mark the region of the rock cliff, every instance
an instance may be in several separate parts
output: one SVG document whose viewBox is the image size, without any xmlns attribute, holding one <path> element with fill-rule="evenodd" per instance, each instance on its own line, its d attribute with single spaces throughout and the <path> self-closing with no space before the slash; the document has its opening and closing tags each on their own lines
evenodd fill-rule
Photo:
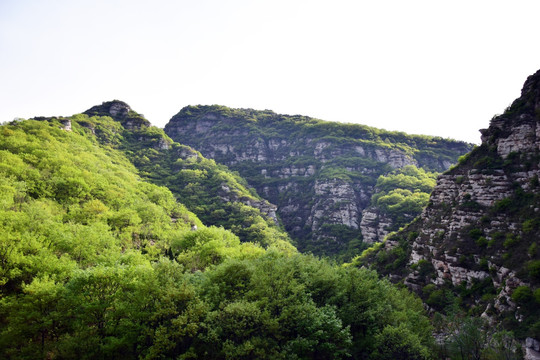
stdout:
<svg viewBox="0 0 540 360">
<path fill-rule="evenodd" d="M 142 127 L 147 127 L 151 125 L 149 121 L 143 115 L 133 111 L 127 103 L 117 100 L 104 102 L 100 105 L 97 105 L 85 111 L 84 114 L 91 116 L 109 116 L 121 123 L 124 128 L 130 130 L 139 129 Z"/>
<path fill-rule="evenodd" d="M 472 147 L 466 143 L 425 136 L 412 136 L 401 133 L 394 133 L 359 125 L 331 123 L 302 116 L 279 115 L 271 111 L 257 111 L 249 109 L 232 109 L 220 106 L 190 106 L 181 110 L 165 127 L 165 132 L 174 140 L 193 147 L 203 154 L 237 171 L 266 199 L 277 206 L 277 212 L 289 234 L 296 240 L 299 249 L 316 253 L 335 254 L 362 243 L 362 237 L 367 242 L 380 242 L 389 230 L 394 230 L 405 223 L 394 224 L 394 220 L 377 210 L 370 207 L 378 176 L 412 165 L 435 171 L 445 170 Z"/>
<path fill-rule="evenodd" d="M 520 97 L 502 114 L 493 118 L 488 129 L 482 129 L 482 144 L 460 160 L 459 164 L 440 176 L 427 206 L 419 218 L 404 230 L 389 238 L 379 251 L 368 252 L 358 262 L 371 264 L 396 281 L 402 281 L 420 294 L 433 309 L 442 310 L 451 295 L 457 296 L 470 312 L 492 319 L 500 319 L 520 336 L 529 335 L 538 338 L 540 334 L 540 325 L 538 321 L 540 298 L 540 253 L 538 249 L 540 234 L 540 71 L 527 78 Z"/>
</svg>

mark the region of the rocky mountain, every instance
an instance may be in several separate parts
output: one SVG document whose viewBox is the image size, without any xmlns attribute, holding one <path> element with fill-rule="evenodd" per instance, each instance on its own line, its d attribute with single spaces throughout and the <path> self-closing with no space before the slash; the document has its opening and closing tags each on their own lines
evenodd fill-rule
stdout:
<svg viewBox="0 0 540 360">
<path fill-rule="evenodd" d="M 388 232 L 398 229 L 419 214 L 432 188 L 424 189 L 421 197 L 418 193 L 418 187 L 407 186 L 404 182 L 425 180 L 430 183 L 429 174 L 446 170 L 462 155 L 471 149 L 471 144 L 434 137 L 415 136 L 353 124 L 345 124 L 323 121 L 303 116 L 280 115 L 268 110 L 234 109 L 221 106 L 188 106 L 175 115 L 165 127 L 165 132 L 174 140 L 197 149 L 204 155 L 237 171 L 264 198 L 277 206 L 277 212 L 286 230 L 297 243 L 298 249 L 319 254 L 353 253 L 364 248 L 362 244 L 381 241 Z M 379 199 L 388 206 L 377 205 L 373 196 L 380 191 L 377 179 L 390 174 L 394 177 L 393 187 L 386 189 L 385 198 Z"/>
<path fill-rule="evenodd" d="M 441 311 L 455 299 L 474 315 L 480 315 L 492 320 L 500 319 L 507 328 L 514 330 L 519 337 L 531 336 L 540 339 L 540 254 L 539 249 L 540 232 L 540 70 L 525 81 L 521 95 L 503 114 L 493 118 L 488 129 L 482 129 L 482 144 L 460 160 L 458 165 L 439 176 L 428 205 L 419 217 L 405 229 L 388 238 L 384 245 L 366 252 L 361 258 L 357 259 L 357 265 L 370 264 L 395 281 L 401 281 L 421 295 L 434 310 Z"/>
</svg>

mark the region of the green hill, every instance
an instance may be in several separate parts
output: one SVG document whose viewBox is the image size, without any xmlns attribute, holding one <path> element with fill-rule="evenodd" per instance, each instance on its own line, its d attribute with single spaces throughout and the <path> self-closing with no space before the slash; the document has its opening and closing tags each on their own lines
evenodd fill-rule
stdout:
<svg viewBox="0 0 540 360">
<path fill-rule="evenodd" d="M 364 269 L 344 268 L 310 256 L 298 254 L 290 244 L 266 233 L 280 230 L 266 221 L 260 228 L 265 243 L 241 242 L 238 236 L 220 227 L 207 227 L 166 188 L 147 181 L 168 161 L 158 162 L 160 150 L 186 154 L 176 171 L 187 169 L 190 161 L 197 165 L 189 169 L 212 172 L 217 176 L 226 169 L 205 164 L 199 153 L 170 141 L 158 130 L 147 125 L 142 116 L 128 112 L 126 116 L 138 118 L 137 122 L 118 121 L 108 117 L 81 114 L 66 118 L 41 118 L 0 125 L 0 357 L 7 359 L 131 359 L 178 358 L 246 359 L 343 358 L 382 359 L 404 356 L 408 358 L 428 359 L 432 350 L 431 328 L 419 300 L 406 291 L 378 279 L 375 273 Z M 214 184 L 207 185 L 197 176 L 200 186 L 212 191 Z M 248 228 L 260 221 L 249 218 L 244 223 Z M 153 164 L 145 164 L 145 155 Z M 209 200 L 217 196 L 209 191 Z"/>
<path fill-rule="evenodd" d="M 146 119 L 134 111 L 126 104 L 120 101 L 110 101 L 93 107 L 84 113 L 89 116 L 94 115 L 112 117 L 115 121 L 112 128 L 117 127 L 114 140 L 99 134 L 110 132 L 111 124 L 94 123 L 102 118 L 92 118 L 84 120 L 89 128 L 95 132 L 100 142 L 118 149 L 124 153 L 137 168 L 142 176 L 154 183 L 168 187 L 176 197 L 200 218 L 205 224 L 225 227 L 239 236 L 242 241 L 253 241 L 266 246 L 280 244 L 287 247 L 290 240 L 286 233 L 280 228 L 275 206 L 262 199 L 239 175 L 230 171 L 224 166 L 204 157 L 198 152 L 187 146 L 175 143 L 160 129 L 150 125 Z"/>
</svg>

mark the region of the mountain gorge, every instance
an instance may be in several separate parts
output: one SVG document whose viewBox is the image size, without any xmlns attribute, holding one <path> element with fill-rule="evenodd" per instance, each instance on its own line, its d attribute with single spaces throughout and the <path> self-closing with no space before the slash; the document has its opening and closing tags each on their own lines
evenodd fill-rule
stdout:
<svg viewBox="0 0 540 360">
<path fill-rule="evenodd" d="M 483 131 L 480 146 L 442 138 L 385 131 L 361 125 L 332 123 L 303 116 L 280 115 L 268 110 L 234 109 L 218 105 L 185 107 L 161 130 L 122 101 L 108 101 L 73 116 L 43 117 L 16 120 L 0 125 L 0 358 L 13 359 L 197 359 L 483 359 L 519 359 L 522 340 L 529 360 L 540 346 L 540 250 L 540 71 L 528 78 L 519 97 Z"/>
<path fill-rule="evenodd" d="M 193 147 L 203 154 L 236 171 L 267 200 L 275 205 L 285 228 L 301 251 L 311 251 L 317 254 L 354 254 L 370 243 L 381 241 L 388 232 L 396 230 L 416 217 L 425 205 L 437 174 L 448 168 L 473 147 L 469 144 L 435 137 L 416 136 L 376 129 L 361 125 L 332 123 L 303 116 L 280 115 L 270 111 L 257 111 L 249 109 L 233 109 L 221 106 L 190 106 L 181 110 L 165 127 L 165 132 L 174 140 Z"/>
<path fill-rule="evenodd" d="M 540 234 L 540 164 L 540 71 L 527 78 L 520 96 L 502 114 L 492 119 L 489 128 L 481 130 L 483 143 L 461 159 L 457 165 L 439 177 L 428 204 L 419 218 L 403 230 L 392 236 L 380 248 L 371 250 L 356 260 L 358 264 L 370 264 L 381 273 L 387 275 L 394 281 L 400 281 L 421 295 L 432 310 L 443 311 L 455 298 L 472 314 L 489 319 L 493 323 L 502 323 L 521 337 L 540 338 L 539 306 L 540 302 L 540 254 L 538 250 Z"/>
</svg>

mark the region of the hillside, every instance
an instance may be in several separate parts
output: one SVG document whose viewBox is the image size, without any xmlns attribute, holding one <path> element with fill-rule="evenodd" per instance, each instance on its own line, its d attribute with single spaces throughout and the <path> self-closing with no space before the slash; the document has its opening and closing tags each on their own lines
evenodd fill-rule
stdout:
<svg viewBox="0 0 540 360">
<path fill-rule="evenodd" d="M 303 116 L 280 115 L 268 110 L 234 109 L 221 106 L 188 106 L 175 115 L 165 127 L 165 132 L 174 140 L 197 149 L 204 155 L 235 170 L 268 201 L 274 204 L 286 230 L 296 242 L 299 249 L 319 254 L 351 256 L 365 248 L 366 244 L 381 241 L 387 233 L 398 229 L 415 218 L 426 204 L 437 174 L 446 169 L 472 148 L 471 144 L 434 137 L 409 135 L 353 124 L 343 124 L 318 120 Z"/>
<path fill-rule="evenodd" d="M 137 168 L 142 176 L 154 183 L 168 187 L 178 199 L 199 217 L 205 224 L 219 226 L 229 229 L 244 241 L 256 242 L 266 246 L 272 245 L 289 246 L 290 239 L 286 233 L 280 228 L 275 206 L 263 199 L 239 176 L 213 160 L 203 157 L 200 153 L 189 147 L 172 141 L 162 130 L 153 126 L 141 115 L 130 108 L 126 103 L 115 100 L 95 106 L 85 112 L 86 117 L 82 121 L 91 132 L 95 133 L 101 143 L 118 149 L 124 153 Z M 110 117 L 115 121 L 102 123 L 102 117 Z"/>
<path fill-rule="evenodd" d="M 488 129 L 482 129 L 482 144 L 460 159 L 459 164 L 440 176 L 427 206 L 420 217 L 405 229 L 390 237 L 383 246 L 371 250 L 355 261 L 359 265 L 370 264 L 381 273 L 387 275 L 394 281 L 402 282 L 422 296 L 428 305 L 437 311 L 443 311 L 455 302 L 472 315 L 480 316 L 501 323 L 521 338 L 529 337 L 540 339 L 540 253 L 538 249 L 540 236 L 540 71 L 528 78 L 523 87 L 521 95 L 500 115 L 493 118 Z"/>
<path fill-rule="evenodd" d="M 232 232 L 219 227 L 208 227 L 193 213 L 177 201 L 169 189 L 145 181 L 157 174 L 140 172 L 130 157 L 143 169 L 159 169 L 157 160 L 155 165 L 144 165 L 143 147 L 152 156 L 161 149 L 190 155 L 181 158 L 178 172 L 184 171 L 187 161 L 205 165 L 200 154 L 184 146 L 175 144 L 145 122 L 141 116 L 127 113 L 136 119 L 81 115 L 18 121 L 0 126 L 0 358 L 5 359 L 331 359 L 355 358 L 359 359 L 432 358 L 433 346 L 431 327 L 418 298 L 365 269 L 339 267 L 311 256 L 298 254 L 288 243 L 272 238 L 273 244 L 242 242 Z M 257 229 L 265 240 L 270 226 Z M 207 165 L 207 173 L 226 170 Z M 253 224 L 255 220 L 248 217 L 245 224 Z"/>
</svg>

